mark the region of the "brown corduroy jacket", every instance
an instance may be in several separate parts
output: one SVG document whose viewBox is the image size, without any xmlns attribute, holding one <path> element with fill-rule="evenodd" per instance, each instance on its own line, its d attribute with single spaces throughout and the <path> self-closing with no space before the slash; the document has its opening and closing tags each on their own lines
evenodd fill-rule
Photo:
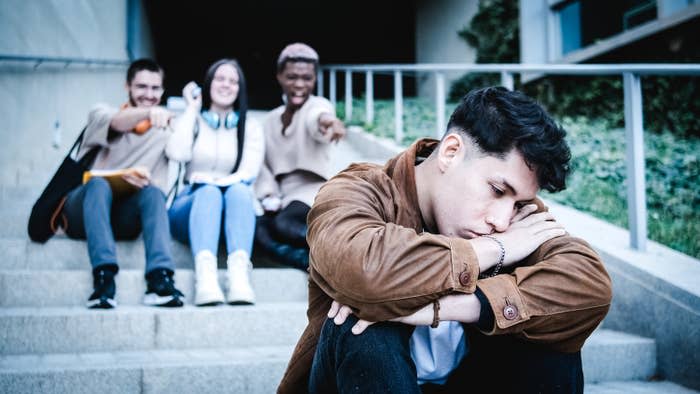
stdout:
<svg viewBox="0 0 700 394">
<path fill-rule="evenodd" d="M 478 279 L 479 271 L 477 258 L 468 240 L 423 232 L 415 181 L 416 156 L 427 157 L 437 144 L 436 140 L 420 140 L 391 160 L 383 167 L 371 164 L 354 164 L 322 186 L 308 217 L 308 238 L 310 250 L 308 325 L 297 344 L 277 393 L 302 393 L 308 391 L 308 378 L 319 334 L 332 300 L 350 306 L 358 317 L 370 321 L 382 321 L 410 314 L 444 295 L 452 293 L 473 293 L 478 286 L 489 301 L 494 317 L 494 325 L 487 334 L 499 335 L 508 334 L 564 352 L 576 352 L 608 312 L 611 299 L 611 282 L 599 256 L 585 241 L 566 235 L 546 242 L 509 272 L 485 279 Z"/>
</svg>

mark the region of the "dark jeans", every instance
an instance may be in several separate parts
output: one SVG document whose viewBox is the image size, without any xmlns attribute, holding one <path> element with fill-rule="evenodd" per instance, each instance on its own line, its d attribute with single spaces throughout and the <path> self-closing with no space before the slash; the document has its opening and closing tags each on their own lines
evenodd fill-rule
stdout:
<svg viewBox="0 0 700 394">
<path fill-rule="evenodd" d="M 305 220 L 311 207 L 299 201 L 292 201 L 288 206 L 276 213 L 268 213 L 258 218 L 255 233 L 255 246 L 278 262 L 304 270 L 308 269 L 308 245 L 306 241 L 307 225 Z"/>
<path fill-rule="evenodd" d="M 350 330 L 358 319 L 351 315 L 343 325 L 337 327 L 330 318 L 324 323 L 312 366 L 309 387 L 311 393 L 480 393 L 583 393 L 583 378 L 580 353 L 560 353 L 527 343 L 510 336 L 486 336 L 466 326 L 465 330 L 469 343 L 469 352 L 460 365 L 452 372 L 445 386 L 432 385 L 418 386 L 415 366 L 410 356 L 409 339 L 413 331 L 413 327 L 396 323 L 379 323 L 369 327 L 364 333 L 358 336 L 353 335 Z"/>
<path fill-rule="evenodd" d="M 164 195 L 157 187 L 148 186 L 131 195 L 120 198 L 114 198 L 109 184 L 102 178 L 97 177 L 91 179 L 88 183 L 77 188 L 69 193 L 63 211 L 67 219 L 66 234 L 72 238 L 87 239 L 88 252 L 93 269 L 103 265 L 117 264 L 116 247 L 115 239 L 136 239 L 142 230 L 146 255 L 146 273 L 158 268 L 165 268 L 174 271 L 170 248 L 170 235 Z"/>
</svg>

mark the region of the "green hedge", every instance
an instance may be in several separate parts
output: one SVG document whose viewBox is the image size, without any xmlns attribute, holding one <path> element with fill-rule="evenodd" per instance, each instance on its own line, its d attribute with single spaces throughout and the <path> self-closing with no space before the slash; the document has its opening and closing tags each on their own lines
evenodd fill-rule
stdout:
<svg viewBox="0 0 700 394">
<path fill-rule="evenodd" d="M 645 133 L 645 147 L 649 238 L 700 259 L 700 195 L 696 190 L 700 184 L 700 138 L 691 136 L 682 138 L 669 132 Z M 607 122 L 600 120 L 590 121 L 582 117 L 574 118 L 566 117 L 562 123 L 568 134 L 567 139 L 572 151 L 572 173 L 565 191 L 553 194 L 542 192 L 545 197 L 586 212 L 622 227 L 627 227 L 627 191 L 625 161 L 625 139 L 624 130 L 620 128 L 610 128 Z M 434 104 L 426 99 L 406 98 L 404 102 L 404 134 L 403 145 L 407 146 L 417 138 L 435 135 L 435 121 Z M 363 100 L 353 100 L 353 118 L 347 123 L 361 126 L 375 135 L 392 138 L 394 127 L 393 100 L 375 100 L 375 122 L 371 125 L 365 124 L 365 104 Z M 339 118 L 344 119 L 344 105 L 341 101 L 336 106 Z M 449 102 L 446 106 L 446 120 L 457 104 Z"/>
</svg>

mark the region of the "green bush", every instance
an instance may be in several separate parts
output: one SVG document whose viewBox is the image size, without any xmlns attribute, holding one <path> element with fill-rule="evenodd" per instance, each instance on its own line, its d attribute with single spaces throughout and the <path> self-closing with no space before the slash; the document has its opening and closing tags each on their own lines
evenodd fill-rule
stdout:
<svg viewBox="0 0 700 394">
<path fill-rule="evenodd" d="M 651 239 L 700 259 L 700 194 L 696 190 L 700 182 L 700 137 L 681 138 L 669 132 L 645 134 L 646 187 L 648 212 L 648 232 Z M 572 151 L 572 172 L 565 191 L 554 194 L 543 192 L 544 197 L 589 213 L 601 219 L 626 228 L 628 224 L 626 195 L 627 191 L 625 159 L 625 131 L 620 128 L 610 128 L 608 122 L 602 120 L 590 121 L 583 117 L 574 118 L 566 117 L 562 123 L 568 134 L 567 139 Z M 433 103 L 425 99 L 407 98 L 404 102 L 404 134 L 403 145 L 407 146 L 417 138 L 435 135 L 435 117 Z M 375 100 L 375 122 L 371 125 L 365 125 L 365 104 L 363 99 L 353 100 L 353 117 L 348 123 L 361 126 L 372 134 L 393 139 L 394 121 L 394 102 L 389 100 Z M 344 120 L 344 102 L 337 103 L 338 116 Z M 449 102 L 446 106 L 446 120 L 457 104 Z"/>
<path fill-rule="evenodd" d="M 535 98 L 547 108 L 549 112 L 558 117 L 576 117 L 583 116 L 604 121 L 607 127 L 623 127 L 624 120 L 622 76 L 547 76 L 525 84 L 516 81 L 516 88 Z M 670 131 L 680 136 L 700 136 L 700 88 L 700 78 L 684 76 L 650 76 L 642 78 L 644 120 L 646 129 L 655 132 Z M 477 51 L 476 63 L 519 63 L 518 1 L 504 0 L 480 0 L 478 11 L 466 27 L 457 33 Z M 500 84 L 500 77 L 493 74 L 467 74 L 451 85 L 449 96 L 450 100 L 456 101 L 471 89 Z M 687 45 L 669 61 L 684 62 L 700 60 L 699 49 Z"/>
</svg>

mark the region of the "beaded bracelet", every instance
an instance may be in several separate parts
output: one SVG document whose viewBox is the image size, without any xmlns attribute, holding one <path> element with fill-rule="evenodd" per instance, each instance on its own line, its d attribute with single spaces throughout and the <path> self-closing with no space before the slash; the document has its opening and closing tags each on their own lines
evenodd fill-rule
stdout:
<svg viewBox="0 0 700 394">
<path fill-rule="evenodd" d="M 432 325 L 431 323 L 430 327 L 433 328 L 437 328 L 439 324 L 440 321 L 439 316 L 440 305 L 438 300 L 433 301 L 433 309 L 434 313 Z"/>
<path fill-rule="evenodd" d="M 482 237 L 488 238 L 491 239 L 497 243 L 500 249 L 500 253 L 499 260 L 493 271 L 490 275 L 490 277 L 497 275 L 503 264 L 505 256 L 505 249 L 501 241 L 495 237 L 490 235 L 483 235 Z"/>
</svg>

